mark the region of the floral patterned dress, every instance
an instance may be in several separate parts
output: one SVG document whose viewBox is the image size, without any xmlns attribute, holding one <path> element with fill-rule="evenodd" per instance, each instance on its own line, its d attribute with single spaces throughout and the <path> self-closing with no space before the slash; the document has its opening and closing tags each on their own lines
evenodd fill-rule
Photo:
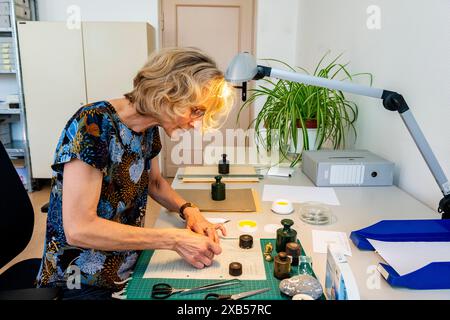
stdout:
<svg viewBox="0 0 450 320">
<path fill-rule="evenodd" d="M 138 257 L 138 251 L 113 251 L 109 252 L 75 247 L 68 244 L 64 232 L 62 218 L 62 193 L 64 164 L 74 159 L 78 159 L 103 172 L 102 186 L 97 211 L 99 217 L 124 224 L 143 227 L 147 202 L 150 162 L 162 149 L 157 126 L 148 129 L 143 133 L 134 132 L 122 123 L 112 105 L 105 100 L 84 106 L 78 110 L 65 126 L 58 143 L 52 168 L 53 172 L 46 233 L 46 241 L 40 270 L 37 279 L 38 287 L 65 286 L 68 278 L 76 266 L 80 272 L 82 284 L 114 289 L 119 287 L 113 283 L 126 279 L 133 270 Z"/>
</svg>

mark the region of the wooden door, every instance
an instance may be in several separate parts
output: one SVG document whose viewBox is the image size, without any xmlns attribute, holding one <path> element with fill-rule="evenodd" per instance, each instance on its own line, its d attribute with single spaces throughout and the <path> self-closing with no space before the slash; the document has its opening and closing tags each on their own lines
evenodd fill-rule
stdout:
<svg viewBox="0 0 450 320">
<path fill-rule="evenodd" d="M 86 103 L 86 93 L 81 29 L 68 29 L 65 22 L 19 22 L 18 26 L 19 46 L 22 69 L 24 97 L 26 108 L 26 114 L 32 174 L 32 178 L 50 178 L 52 174 L 51 167 L 58 139 L 64 126 L 71 116 L 78 108 Z"/>
<path fill-rule="evenodd" d="M 184 47 L 193 46 L 201 49 L 214 58 L 221 70 L 225 72 L 228 64 L 236 53 L 244 51 L 253 53 L 254 43 L 254 19 L 255 5 L 253 0 L 162 0 L 162 47 L 171 47 L 175 46 Z M 235 104 L 227 120 L 220 130 L 224 133 L 228 129 L 238 128 L 247 129 L 250 121 L 250 110 L 246 110 L 241 114 L 239 123 L 236 123 L 237 114 L 241 103 L 239 90 L 237 93 Z M 164 158 L 163 163 L 163 171 L 166 176 L 170 177 L 174 176 L 179 165 L 173 163 L 171 157 L 172 149 L 177 142 L 172 141 L 168 136 L 164 134 L 163 151 Z M 202 153 L 205 143 L 196 144 L 193 140 L 190 144 L 191 150 L 183 150 L 183 152 L 191 152 L 191 160 L 202 161 Z M 224 139 L 224 143 L 234 143 L 225 139 Z"/>
</svg>

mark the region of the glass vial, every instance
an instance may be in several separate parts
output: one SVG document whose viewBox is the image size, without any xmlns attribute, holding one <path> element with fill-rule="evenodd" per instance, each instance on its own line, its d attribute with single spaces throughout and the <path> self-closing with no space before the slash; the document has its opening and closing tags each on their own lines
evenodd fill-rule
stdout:
<svg viewBox="0 0 450 320">
<path fill-rule="evenodd" d="M 309 256 L 300 256 L 299 263 L 298 272 L 299 276 L 300 274 L 304 274 L 313 275 L 312 262 L 312 258 Z"/>
</svg>

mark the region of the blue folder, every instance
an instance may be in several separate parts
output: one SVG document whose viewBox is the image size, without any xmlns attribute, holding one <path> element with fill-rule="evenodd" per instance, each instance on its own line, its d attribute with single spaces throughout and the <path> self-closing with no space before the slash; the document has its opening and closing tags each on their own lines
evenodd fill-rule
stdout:
<svg viewBox="0 0 450 320">
<path fill-rule="evenodd" d="M 367 239 L 372 239 L 381 241 L 400 242 L 450 242 L 450 220 L 383 220 L 373 225 L 363 229 L 351 232 L 350 238 L 357 247 L 362 250 L 375 250 Z M 390 266 L 385 264 L 380 263 L 380 267 L 384 269 L 382 273 L 388 283 L 394 286 L 415 289 L 450 289 L 450 261 L 448 262 L 433 262 L 411 273 L 401 276 Z"/>
</svg>

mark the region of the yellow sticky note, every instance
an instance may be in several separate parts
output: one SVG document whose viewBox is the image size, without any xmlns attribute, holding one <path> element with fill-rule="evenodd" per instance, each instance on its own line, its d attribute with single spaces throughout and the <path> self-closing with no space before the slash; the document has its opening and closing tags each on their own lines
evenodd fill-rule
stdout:
<svg viewBox="0 0 450 320">
<path fill-rule="evenodd" d="M 2 60 L 3 64 L 7 65 L 5 64 L 11 64 L 11 60 L 9 59 L 4 59 Z"/>
<path fill-rule="evenodd" d="M 9 43 L 1 43 L 1 47 L 4 48 L 11 48 L 11 44 Z"/>
</svg>

